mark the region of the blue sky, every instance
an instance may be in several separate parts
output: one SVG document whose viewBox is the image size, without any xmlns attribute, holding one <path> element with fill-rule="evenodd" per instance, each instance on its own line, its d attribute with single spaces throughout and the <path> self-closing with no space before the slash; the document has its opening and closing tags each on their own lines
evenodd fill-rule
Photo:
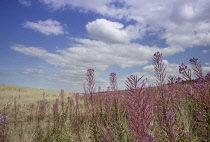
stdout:
<svg viewBox="0 0 210 142">
<path fill-rule="evenodd" d="M 101 86 L 104 91 L 109 84 L 109 74 L 113 72 L 117 73 L 119 87 L 121 90 L 125 88 L 124 82 L 132 73 L 139 76 L 144 75 L 148 79 L 150 84 L 154 84 L 155 80 L 152 63 L 152 56 L 156 51 L 160 51 L 164 57 L 164 62 L 167 68 L 167 74 L 170 75 L 180 76 L 178 72 L 178 66 L 182 63 L 189 64 L 189 59 L 193 57 L 198 58 L 202 63 L 204 73 L 210 71 L 210 0 L 201 0 L 197 1 L 193 0 L 172 0 L 168 1 L 164 0 L 65 0 L 0 0 L 0 7 L 0 84 L 30 87 L 45 89 L 58 90 L 62 89 L 73 92 L 83 92 L 83 85 L 86 81 L 85 76 L 87 69 L 91 68 L 95 69 L 96 79 L 96 87 Z"/>
</svg>

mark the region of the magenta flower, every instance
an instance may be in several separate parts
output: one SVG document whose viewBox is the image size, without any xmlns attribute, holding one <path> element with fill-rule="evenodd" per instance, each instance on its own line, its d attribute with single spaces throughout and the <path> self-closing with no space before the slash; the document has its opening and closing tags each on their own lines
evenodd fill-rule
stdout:
<svg viewBox="0 0 210 142">
<path fill-rule="evenodd" d="M 184 134 L 188 137 L 192 136 L 192 133 L 189 131 L 184 131 Z"/>
<path fill-rule="evenodd" d="M 109 132 L 112 128 L 110 127 L 106 127 L 106 128 Z"/>
<path fill-rule="evenodd" d="M 155 108 L 159 109 L 163 109 L 163 107 L 161 106 L 155 106 Z"/>
<path fill-rule="evenodd" d="M 210 79 L 210 71 L 209 71 L 206 76 L 206 78 Z"/>
<path fill-rule="evenodd" d="M 196 114 L 202 114 L 202 112 L 196 112 Z"/>
<path fill-rule="evenodd" d="M 197 60 L 199 59 L 195 58 L 191 58 L 189 61 L 192 63 L 197 63 Z"/>
<path fill-rule="evenodd" d="M 0 117 L 0 125 L 2 123 L 7 124 L 9 121 L 8 117 L 9 118 L 10 117 L 6 116 L 4 117 Z"/>
<path fill-rule="evenodd" d="M 117 81 L 116 73 L 112 72 L 114 73 L 111 73 L 109 78 L 110 82 L 111 91 L 117 91 L 118 90 L 118 86 Z"/>
<path fill-rule="evenodd" d="M 207 76 L 209 76 L 210 78 L 210 70 L 207 74 Z"/>
<path fill-rule="evenodd" d="M 187 66 L 182 63 L 180 67 L 179 65 L 179 73 L 181 73 L 187 69 Z"/>
<path fill-rule="evenodd" d="M 94 72 L 94 69 L 89 69 L 86 71 L 90 72 Z"/>
<path fill-rule="evenodd" d="M 187 89 L 191 90 L 193 88 L 189 85 L 188 85 L 184 88 Z"/>
</svg>

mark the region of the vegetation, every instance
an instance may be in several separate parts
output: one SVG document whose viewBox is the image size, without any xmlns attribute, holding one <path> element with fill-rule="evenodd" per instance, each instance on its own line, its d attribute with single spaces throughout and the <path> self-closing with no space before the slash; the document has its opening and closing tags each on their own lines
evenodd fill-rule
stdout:
<svg viewBox="0 0 210 142">
<path fill-rule="evenodd" d="M 34 89 L 22 88 L 18 87 L 0 86 L 0 109 L 0 141 L 5 142 L 72 142 L 78 141 L 81 142 L 97 142 L 101 141 L 106 142 L 131 142 L 135 141 L 142 142 L 205 142 L 210 141 L 210 83 L 209 85 L 210 72 L 205 76 L 203 76 L 201 64 L 194 58 L 190 59 L 191 69 L 186 66 L 182 64 L 179 69 L 182 78 L 178 77 L 170 76 L 167 83 L 165 68 L 166 68 L 162 61 L 162 53 L 156 52 L 153 57 L 153 63 L 157 80 L 157 87 L 146 86 L 147 80 L 144 76 L 140 77 L 132 75 L 126 79 L 126 91 L 118 91 L 117 78 L 115 73 L 110 73 L 110 85 L 107 92 L 96 92 L 95 87 L 95 77 L 93 69 L 87 69 L 87 87 L 84 86 L 85 94 L 79 94 L 67 93 L 62 90 L 58 92 Z M 191 70 L 195 76 L 191 75 Z M 183 81 L 188 83 L 179 83 Z"/>
</svg>

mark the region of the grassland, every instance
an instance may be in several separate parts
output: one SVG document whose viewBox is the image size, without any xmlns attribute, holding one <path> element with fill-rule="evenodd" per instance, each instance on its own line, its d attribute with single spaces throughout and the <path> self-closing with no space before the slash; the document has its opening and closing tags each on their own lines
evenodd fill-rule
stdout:
<svg viewBox="0 0 210 142">
<path fill-rule="evenodd" d="M 87 69 L 87 85 L 85 89 L 85 94 L 77 94 L 65 92 L 62 89 L 60 92 L 38 89 L 0 85 L 0 141 L 3 142 L 206 142 L 210 141 L 210 72 L 204 77 L 201 71 L 201 67 L 194 58 L 192 61 L 192 68 L 196 69 L 195 75 L 197 75 L 197 79 L 193 81 L 189 70 L 184 64 L 180 66 L 179 70 L 185 81 L 185 83 L 179 78 L 172 76 L 168 77 L 168 83 L 166 83 L 165 70 L 161 55 L 158 51 L 153 58 L 155 73 L 157 80 L 157 87 L 146 86 L 147 81 L 146 78 L 132 75 L 126 79 L 126 91 L 119 91 L 117 85 L 117 76 L 114 72 L 109 75 L 110 82 L 110 86 L 108 90 L 102 93 L 95 91 L 95 77 L 93 69 Z"/>
</svg>

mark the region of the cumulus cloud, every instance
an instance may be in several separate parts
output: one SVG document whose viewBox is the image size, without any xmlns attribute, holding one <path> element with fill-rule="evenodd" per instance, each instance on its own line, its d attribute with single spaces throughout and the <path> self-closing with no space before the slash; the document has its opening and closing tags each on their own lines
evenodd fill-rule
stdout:
<svg viewBox="0 0 210 142">
<path fill-rule="evenodd" d="M 20 4 L 27 6 L 31 6 L 32 5 L 32 1 L 30 0 L 18 0 Z"/>
<path fill-rule="evenodd" d="M 32 29 L 36 31 L 40 32 L 48 36 L 49 35 L 60 35 L 69 33 L 67 31 L 66 33 L 64 26 L 59 22 L 55 20 L 47 19 L 49 20 L 42 21 L 40 20 L 36 22 L 32 22 L 28 21 L 24 23 L 24 28 L 27 28 Z"/>
<path fill-rule="evenodd" d="M 209 46 L 210 44 L 209 37 L 210 39 L 210 15 L 207 13 L 210 13 L 210 1 L 208 0 L 191 1 L 175 0 L 166 1 L 158 0 L 144 0 L 138 1 L 130 0 L 118 1 L 114 3 L 112 0 L 93 0 L 80 0 L 76 1 L 70 0 L 61 0 L 57 1 L 53 0 L 39 0 L 44 4 L 48 5 L 50 7 L 55 10 L 62 8 L 75 7 L 82 9 L 84 12 L 91 11 L 106 16 L 117 19 L 123 19 L 128 21 L 133 20 L 140 25 L 149 26 L 155 29 L 164 29 L 164 33 L 157 33 L 160 39 L 165 39 L 168 46 L 179 47 L 187 48 L 197 46 Z M 122 38 L 126 37 L 125 38 L 124 43 L 128 43 L 130 40 L 138 38 L 136 33 L 132 33 L 128 34 L 128 27 L 124 28 L 121 23 L 116 23 L 105 20 L 99 19 L 89 23 L 86 28 L 89 33 L 93 38 L 111 42 L 122 42 Z M 111 31 L 115 33 L 109 37 Z M 129 35 L 134 35 L 133 37 Z"/>
<path fill-rule="evenodd" d="M 171 47 L 163 48 L 144 46 L 136 43 L 124 44 L 111 44 L 100 41 L 93 40 L 87 39 L 81 39 L 77 38 L 75 39 L 71 39 L 76 41 L 78 43 L 71 47 L 60 50 L 56 50 L 55 53 L 49 53 L 46 49 L 39 47 L 27 47 L 23 45 L 18 45 L 18 44 L 11 46 L 11 49 L 26 55 L 40 58 L 50 64 L 55 66 L 72 68 L 77 69 L 84 69 L 93 68 L 97 70 L 103 71 L 107 69 L 111 65 L 116 65 L 122 68 L 127 68 L 147 64 L 151 59 L 154 52 L 158 51 L 162 52 L 166 56 L 170 55 L 181 51 L 181 49 Z"/>
<path fill-rule="evenodd" d="M 197 46 L 206 46 L 210 45 L 210 41 L 208 40 L 210 37 L 210 28 L 209 23 L 196 23 L 198 24 L 192 23 L 183 23 L 183 25 L 181 26 L 177 25 L 173 25 L 173 29 L 172 27 L 168 27 L 168 32 L 167 32 L 162 35 L 161 34 L 161 38 L 166 39 L 166 42 L 168 45 L 180 47 L 185 47 L 185 48 Z"/>
<path fill-rule="evenodd" d="M 104 41 L 110 43 L 128 43 L 132 40 L 136 39 L 139 37 L 138 30 L 139 30 L 138 27 L 132 26 L 131 25 L 126 28 L 124 28 L 124 25 L 118 22 L 112 22 L 105 19 L 98 19 L 92 22 L 89 22 L 86 26 L 87 31 L 90 37 L 91 37 L 98 40 Z"/>
</svg>

